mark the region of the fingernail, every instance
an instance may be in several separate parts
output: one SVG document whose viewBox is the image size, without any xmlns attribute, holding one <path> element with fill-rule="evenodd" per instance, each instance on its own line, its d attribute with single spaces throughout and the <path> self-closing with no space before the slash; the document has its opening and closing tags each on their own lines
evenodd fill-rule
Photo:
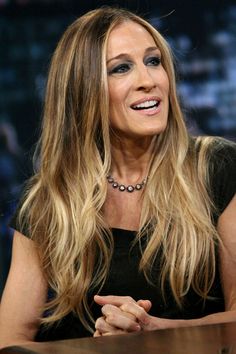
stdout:
<svg viewBox="0 0 236 354">
<path fill-rule="evenodd" d="M 134 328 L 135 331 L 140 331 L 141 329 L 140 325 L 137 324 Z"/>
</svg>

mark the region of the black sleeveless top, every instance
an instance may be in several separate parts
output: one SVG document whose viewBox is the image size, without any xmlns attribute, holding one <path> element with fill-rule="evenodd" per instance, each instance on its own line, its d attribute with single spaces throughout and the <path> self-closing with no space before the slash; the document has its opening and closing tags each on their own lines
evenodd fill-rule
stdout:
<svg viewBox="0 0 236 354">
<path fill-rule="evenodd" d="M 167 284 L 166 297 L 164 302 L 160 288 L 157 282 L 152 285 L 148 283 L 144 275 L 138 269 L 141 255 L 139 245 L 131 246 L 136 234 L 136 231 L 131 231 L 119 229 L 112 229 L 114 241 L 114 251 L 108 277 L 99 295 L 111 295 L 132 296 L 135 300 L 144 299 L 149 299 L 152 303 L 152 307 L 149 313 L 154 316 L 165 318 L 178 319 L 191 319 L 203 317 L 209 314 L 224 311 L 224 300 L 221 287 L 218 265 L 217 263 L 216 274 L 214 282 L 209 294 L 209 299 L 204 301 L 191 289 L 185 297 L 184 302 L 184 306 L 180 309 L 173 298 L 170 290 Z M 215 204 L 219 210 L 219 214 L 212 214 L 215 223 L 217 223 L 218 216 L 223 212 L 233 197 L 236 191 L 236 145 L 232 143 L 223 145 L 215 151 L 211 159 L 210 186 L 210 193 Z M 59 322 L 54 325 L 50 329 L 40 328 L 36 337 L 36 341 L 48 341 L 75 338 L 91 336 L 91 333 L 86 330 L 78 318 L 74 313 L 70 313 Z M 97 293 L 95 291 L 89 294 L 88 298 L 92 313 L 95 319 L 101 316 L 101 307 L 93 302 L 93 296 Z M 152 272 L 152 279 L 159 279 L 160 267 L 159 257 L 157 257 Z M 11 225 L 14 229 L 16 224 L 14 217 Z"/>
</svg>

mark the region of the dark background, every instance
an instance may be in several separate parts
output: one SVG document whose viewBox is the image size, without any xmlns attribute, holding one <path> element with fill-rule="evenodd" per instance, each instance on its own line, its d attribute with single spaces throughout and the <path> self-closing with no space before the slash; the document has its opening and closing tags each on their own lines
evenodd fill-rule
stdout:
<svg viewBox="0 0 236 354">
<path fill-rule="evenodd" d="M 221 135 L 236 142 L 236 1 L 224 0 L 186 1 L 182 0 L 99 1 L 40 1 L 20 0 L 16 1 L 0 0 L 0 219 L 0 295 L 8 271 L 11 249 L 12 232 L 7 225 L 17 203 L 24 181 L 32 174 L 32 155 L 39 133 L 45 82 L 51 56 L 60 37 L 68 25 L 80 15 L 87 11 L 103 5 L 115 5 L 127 8 L 147 18 L 168 40 L 174 53 L 178 77 L 178 89 L 189 130 L 195 134 Z"/>
</svg>

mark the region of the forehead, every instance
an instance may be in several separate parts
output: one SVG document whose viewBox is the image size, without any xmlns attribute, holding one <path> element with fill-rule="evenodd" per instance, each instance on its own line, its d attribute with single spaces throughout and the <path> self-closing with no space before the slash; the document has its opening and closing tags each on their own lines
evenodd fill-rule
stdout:
<svg viewBox="0 0 236 354">
<path fill-rule="evenodd" d="M 140 50 L 144 50 L 150 47 L 156 47 L 155 41 L 149 32 L 142 26 L 132 21 L 128 21 L 123 23 L 116 26 L 111 32 L 108 38 L 107 47 L 107 57 L 108 59 L 122 53 L 129 53 L 136 52 Z"/>
</svg>

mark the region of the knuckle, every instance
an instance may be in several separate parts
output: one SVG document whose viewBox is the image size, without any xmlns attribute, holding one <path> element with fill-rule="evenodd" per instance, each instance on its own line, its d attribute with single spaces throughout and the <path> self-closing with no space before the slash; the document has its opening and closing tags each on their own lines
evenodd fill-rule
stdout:
<svg viewBox="0 0 236 354">
<path fill-rule="evenodd" d="M 105 304 L 102 308 L 101 310 L 104 315 L 106 315 L 109 310 L 110 306 L 109 304 Z"/>
<path fill-rule="evenodd" d="M 126 296 L 125 299 L 126 302 L 131 303 L 135 302 L 133 298 L 129 296 Z"/>
<path fill-rule="evenodd" d="M 104 319 L 105 318 L 101 317 L 97 319 L 95 323 L 95 329 L 97 330 L 102 328 L 104 323 Z"/>
<path fill-rule="evenodd" d="M 148 316 L 146 312 L 145 311 L 141 313 L 139 317 L 139 320 L 144 323 L 147 323 L 148 319 Z"/>
<path fill-rule="evenodd" d="M 120 307 L 120 308 L 122 311 L 126 311 L 127 309 L 127 304 L 122 304 Z"/>
<path fill-rule="evenodd" d="M 128 315 L 132 316 L 132 313 L 131 312 L 133 308 L 131 307 L 133 306 L 129 306 L 132 304 L 125 304 L 120 307 L 120 308 L 124 315 L 125 312 L 127 316 Z"/>
<path fill-rule="evenodd" d="M 140 313 L 142 316 L 146 315 L 146 311 L 142 308 L 140 308 Z"/>
<path fill-rule="evenodd" d="M 115 320 L 116 316 L 112 313 L 110 313 L 106 318 L 106 322 L 109 323 L 113 323 Z"/>
</svg>

